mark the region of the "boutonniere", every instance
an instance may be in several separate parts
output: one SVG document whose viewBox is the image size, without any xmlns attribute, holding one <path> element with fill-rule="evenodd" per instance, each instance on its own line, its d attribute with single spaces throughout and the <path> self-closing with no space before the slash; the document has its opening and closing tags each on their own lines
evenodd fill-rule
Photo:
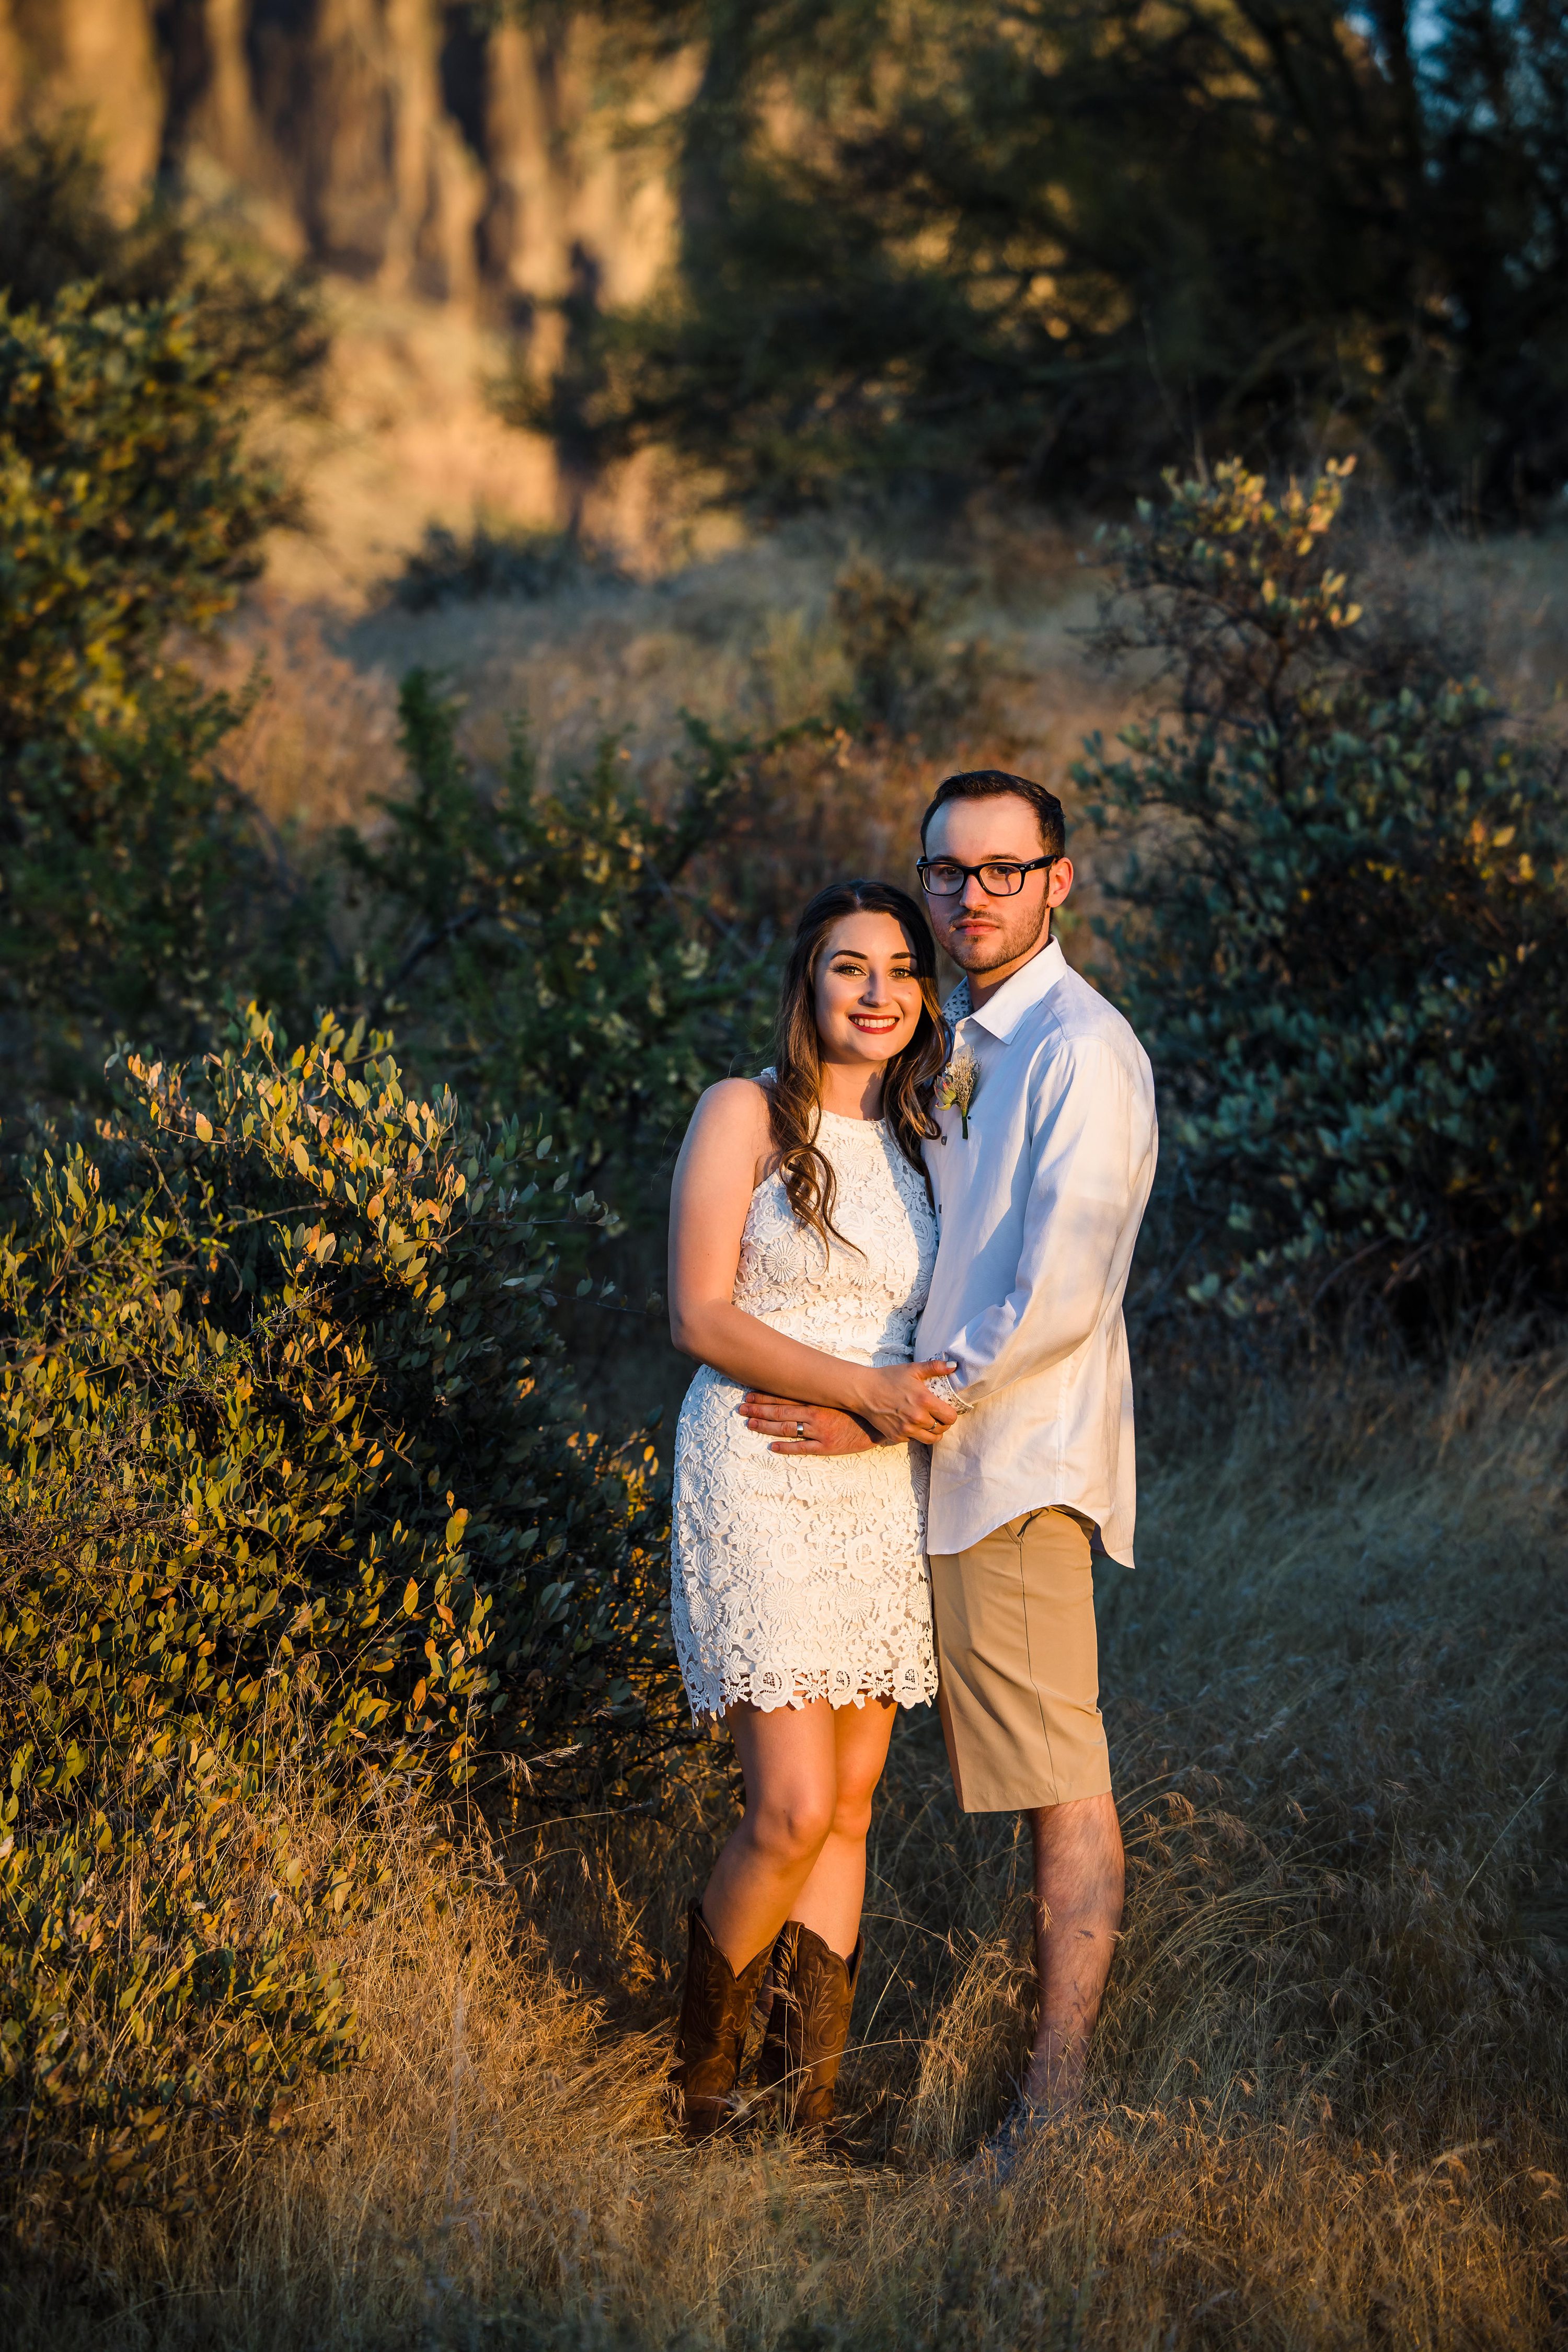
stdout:
<svg viewBox="0 0 1568 2352">
<path fill-rule="evenodd" d="M 969 1113 L 978 1084 L 979 1069 L 973 1055 L 965 1046 L 953 1054 L 938 1081 L 935 1097 L 939 1107 L 957 1110 L 960 1115 L 963 1138 L 967 1140 L 969 1131 Z"/>
</svg>

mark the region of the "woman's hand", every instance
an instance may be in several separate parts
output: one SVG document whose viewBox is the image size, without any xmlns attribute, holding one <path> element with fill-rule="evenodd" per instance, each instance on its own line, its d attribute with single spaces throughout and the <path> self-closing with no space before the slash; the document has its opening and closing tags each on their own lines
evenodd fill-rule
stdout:
<svg viewBox="0 0 1568 2352">
<path fill-rule="evenodd" d="M 939 1359 L 921 1363 L 868 1369 L 863 1377 L 863 1389 L 856 1408 L 890 1443 L 915 1440 L 928 1444 L 935 1443 L 957 1418 L 957 1408 L 942 1397 L 932 1394 L 927 1383 L 957 1369 L 953 1360 Z"/>
</svg>

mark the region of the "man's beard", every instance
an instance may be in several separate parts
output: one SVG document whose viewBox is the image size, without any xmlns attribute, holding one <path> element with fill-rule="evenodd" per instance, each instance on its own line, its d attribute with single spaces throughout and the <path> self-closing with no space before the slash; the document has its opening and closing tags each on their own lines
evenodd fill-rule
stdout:
<svg viewBox="0 0 1568 2352">
<path fill-rule="evenodd" d="M 1044 944 L 1049 932 L 1050 911 L 1047 907 L 1036 931 L 1031 935 L 1025 933 L 1021 925 L 1016 935 L 1005 925 L 999 925 L 973 939 L 961 935 L 945 947 L 949 957 L 962 971 L 980 976 L 1033 952 Z"/>
</svg>

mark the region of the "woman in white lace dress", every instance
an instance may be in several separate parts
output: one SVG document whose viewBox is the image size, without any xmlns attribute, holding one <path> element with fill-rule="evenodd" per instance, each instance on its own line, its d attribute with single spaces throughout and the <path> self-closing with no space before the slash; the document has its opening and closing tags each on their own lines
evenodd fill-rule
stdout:
<svg viewBox="0 0 1568 2352">
<path fill-rule="evenodd" d="M 927 1452 L 955 1412 L 928 1384 L 952 1367 L 910 1362 L 938 1235 L 920 1147 L 937 1129 L 925 1105 L 944 1055 L 932 944 L 923 914 L 901 890 L 858 881 L 819 892 L 803 914 L 784 984 L 775 1065 L 758 1080 L 731 1079 L 708 1089 L 695 1113 L 677 1169 L 671 1227 L 670 1320 L 676 1345 L 701 1360 L 681 1413 L 676 1440 L 672 1617 L 681 1671 L 695 1715 L 726 1723 L 745 1777 L 745 1810 L 690 1917 L 688 1972 L 673 2076 L 687 2132 L 702 2137 L 732 2115 L 744 2030 L 771 1958 L 773 1997 L 759 2066 L 763 2088 L 781 2095 L 784 2121 L 816 2130 L 829 2123 L 858 1968 L 867 1830 L 897 1707 L 930 1702 L 937 1687 L 924 1543 Z M 853 1412 L 880 1442 L 859 1454 L 807 1456 L 753 1432 L 741 1408 L 749 1387 Z"/>
</svg>

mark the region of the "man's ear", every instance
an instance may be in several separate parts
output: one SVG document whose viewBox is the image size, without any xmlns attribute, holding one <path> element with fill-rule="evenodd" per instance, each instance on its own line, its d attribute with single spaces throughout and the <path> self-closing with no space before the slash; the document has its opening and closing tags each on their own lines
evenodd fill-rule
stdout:
<svg viewBox="0 0 1568 2352">
<path fill-rule="evenodd" d="M 1054 864 L 1047 878 L 1047 905 L 1052 908 L 1059 906 L 1065 902 L 1073 885 L 1074 870 L 1071 861 L 1064 856 Z"/>
</svg>

